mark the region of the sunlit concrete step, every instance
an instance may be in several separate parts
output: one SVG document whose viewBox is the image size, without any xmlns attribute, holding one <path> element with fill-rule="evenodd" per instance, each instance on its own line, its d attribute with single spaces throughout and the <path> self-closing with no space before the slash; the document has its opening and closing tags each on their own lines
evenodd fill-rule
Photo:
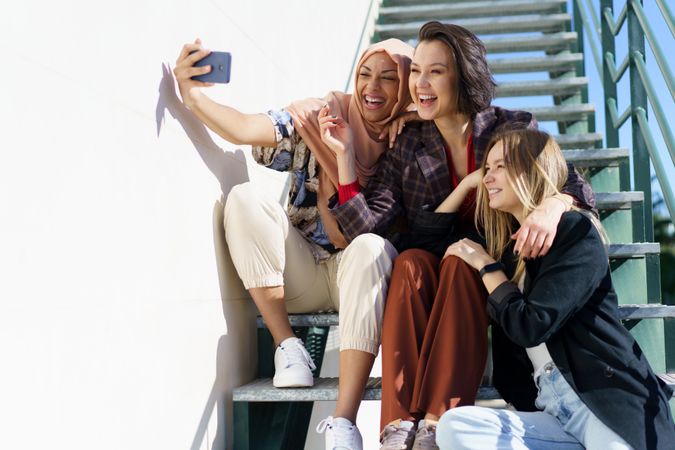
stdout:
<svg viewBox="0 0 675 450">
<path fill-rule="evenodd" d="M 430 4 L 423 2 L 415 4 L 380 7 L 379 12 L 379 23 L 390 23 L 415 20 L 439 20 L 474 17 L 483 17 L 487 16 L 496 17 L 507 15 L 512 15 L 534 13 L 558 13 L 568 0 L 541 0 L 534 2 L 530 0 L 505 0 L 497 1 L 454 2 L 436 3 Z"/>
<path fill-rule="evenodd" d="M 531 112 L 539 122 L 548 121 L 553 121 L 566 122 L 584 120 L 595 113 L 595 108 L 594 104 L 572 104 L 570 105 L 558 105 L 539 107 L 523 107 L 518 109 L 520 109 Z"/>
<path fill-rule="evenodd" d="M 559 32 L 557 33 L 517 36 L 499 37 L 480 37 L 489 53 L 527 52 L 538 51 L 552 52 L 556 51 L 569 50 L 571 45 L 576 43 L 577 39 L 577 32 Z"/>
<path fill-rule="evenodd" d="M 587 77 L 568 77 L 563 78 L 544 80 L 533 80 L 499 83 L 496 89 L 496 97 L 518 97 L 548 95 L 571 95 L 580 92 L 583 88 L 587 86 L 589 81 Z"/>
<path fill-rule="evenodd" d="M 571 20 L 570 14 L 532 14 L 528 15 L 481 18 L 457 19 L 442 22 L 453 23 L 464 27 L 477 34 L 498 34 L 519 32 L 549 32 L 564 31 Z M 419 30 L 428 20 L 391 24 L 376 24 L 374 30 L 380 39 L 397 38 L 404 40 L 416 37 Z"/>
<path fill-rule="evenodd" d="M 302 401 L 306 402 L 323 401 L 336 401 L 338 392 L 338 378 L 315 378 L 313 388 L 274 388 L 271 378 L 262 378 L 233 390 L 233 402 L 275 402 Z M 370 377 L 363 395 L 363 400 L 380 400 L 382 395 L 381 390 L 381 378 Z M 488 400 L 502 398 L 493 386 L 480 386 L 477 396 L 477 400 Z M 663 374 L 658 376 L 672 388 L 675 388 L 675 374 Z"/>
<path fill-rule="evenodd" d="M 658 318 L 675 318 L 675 306 L 656 304 L 637 304 L 633 305 L 623 305 L 619 306 L 619 317 L 624 320 L 631 319 Z M 289 320 L 292 327 L 321 327 L 338 326 L 339 321 L 337 313 L 318 313 L 314 314 L 289 314 Z M 266 328 L 264 321 L 261 316 L 257 316 L 257 328 Z"/>
<path fill-rule="evenodd" d="M 575 69 L 577 63 L 583 61 L 583 54 L 577 53 L 562 54 L 549 56 L 526 57 L 489 59 L 489 66 L 491 71 L 496 74 L 511 73 L 542 72 L 556 72 L 567 71 Z"/>
</svg>

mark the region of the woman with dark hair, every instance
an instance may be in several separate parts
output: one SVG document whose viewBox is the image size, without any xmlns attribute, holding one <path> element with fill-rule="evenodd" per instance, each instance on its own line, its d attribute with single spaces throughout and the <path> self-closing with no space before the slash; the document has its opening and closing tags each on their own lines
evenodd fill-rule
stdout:
<svg viewBox="0 0 675 450">
<path fill-rule="evenodd" d="M 367 187 L 330 208 L 345 237 L 350 240 L 361 234 L 374 232 L 389 237 L 401 253 L 395 262 L 383 319 L 382 449 L 410 448 L 414 439 L 416 449 L 435 448 L 434 437 L 435 424 L 441 414 L 450 408 L 473 403 L 484 369 L 486 359 L 488 318 L 485 309 L 486 293 L 474 271 L 458 258 L 439 259 L 454 236 L 475 236 L 473 191 L 477 181 L 466 176 L 473 172 L 496 128 L 505 124 L 522 128 L 536 128 L 536 121 L 529 112 L 505 110 L 490 104 L 494 95 L 495 83 L 489 71 L 483 44 L 473 33 L 459 26 L 431 22 L 424 25 L 419 32 L 419 42 L 412 59 L 409 89 L 422 122 L 408 122 L 391 151 L 385 153 Z M 526 218 L 517 237 L 516 250 L 526 257 L 535 257 L 546 252 L 552 241 L 561 215 L 576 200 L 585 208 L 593 208 L 594 202 L 590 187 L 573 168 L 562 194 L 546 200 Z M 320 118 L 324 142 L 335 151 L 339 162 L 353 151 L 347 127 L 334 117 Z M 424 227 L 440 222 L 453 229 L 454 234 L 444 241 L 428 240 Z M 433 210 L 453 192 L 456 211 L 452 213 L 437 213 Z"/>
<path fill-rule="evenodd" d="M 485 230 L 487 248 L 467 238 L 450 245 L 445 254 L 461 258 L 475 271 L 479 271 L 482 282 L 489 293 L 487 311 L 494 322 L 492 340 L 499 353 L 495 361 L 495 385 L 506 400 L 515 405 L 520 411 L 502 410 L 469 406 L 453 409 L 443 415 L 438 426 L 437 442 L 441 449 L 456 450 L 480 448 L 515 449 L 665 450 L 675 448 L 675 428 L 668 401 L 673 393 L 652 371 L 638 344 L 619 320 L 616 295 L 612 283 L 602 228 L 597 218 L 577 209 L 563 214 L 552 247 L 544 257 L 534 260 L 513 255 L 510 237 L 527 215 L 545 199 L 558 194 L 567 177 L 567 168 L 558 144 L 545 133 L 533 130 L 518 130 L 495 136 L 481 165 L 484 176 L 478 192 L 477 220 Z"/>
</svg>

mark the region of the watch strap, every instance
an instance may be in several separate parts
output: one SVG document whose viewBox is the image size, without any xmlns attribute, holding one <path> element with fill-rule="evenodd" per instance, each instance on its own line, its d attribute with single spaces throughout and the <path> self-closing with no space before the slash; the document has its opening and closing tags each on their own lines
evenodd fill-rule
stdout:
<svg viewBox="0 0 675 450">
<path fill-rule="evenodd" d="M 505 267 L 504 266 L 501 262 L 496 262 L 485 265 L 479 272 L 479 276 L 482 278 L 485 274 L 492 272 L 499 271 L 497 270 L 505 271 Z"/>
</svg>

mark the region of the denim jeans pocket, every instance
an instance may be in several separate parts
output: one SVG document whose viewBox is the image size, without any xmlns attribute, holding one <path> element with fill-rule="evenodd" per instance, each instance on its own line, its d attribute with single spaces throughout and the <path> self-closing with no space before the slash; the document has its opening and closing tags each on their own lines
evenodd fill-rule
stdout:
<svg viewBox="0 0 675 450">
<path fill-rule="evenodd" d="M 562 375 L 557 367 L 551 363 L 551 367 L 545 367 L 541 374 L 536 381 L 539 391 L 535 404 L 536 407 L 557 418 L 563 426 L 569 421 L 574 413 L 584 406 L 583 402 Z"/>
</svg>

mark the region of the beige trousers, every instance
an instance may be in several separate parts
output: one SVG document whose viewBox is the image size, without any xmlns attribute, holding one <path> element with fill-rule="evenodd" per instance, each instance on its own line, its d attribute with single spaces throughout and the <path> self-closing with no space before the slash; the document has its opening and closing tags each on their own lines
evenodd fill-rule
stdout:
<svg viewBox="0 0 675 450">
<path fill-rule="evenodd" d="M 228 196 L 224 213 L 225 234 L 234 265 L 246 288 L 284 286 L 287 312 L 292 313 L 303 313 L 339 310 L 340 350 L 354 349 L 378 355 L 385 302 L 392 266 L 397 253 L 390 241 L 374 234 L 364 234 L 353 240 L 347 248 L 333 255 L 327 260 L 316 263 L 310 245 L 292 225 L 282 206 L 275 200 L 261 196 L 251 183 L 244 183 L 234 187 Z"/>
</svg>

